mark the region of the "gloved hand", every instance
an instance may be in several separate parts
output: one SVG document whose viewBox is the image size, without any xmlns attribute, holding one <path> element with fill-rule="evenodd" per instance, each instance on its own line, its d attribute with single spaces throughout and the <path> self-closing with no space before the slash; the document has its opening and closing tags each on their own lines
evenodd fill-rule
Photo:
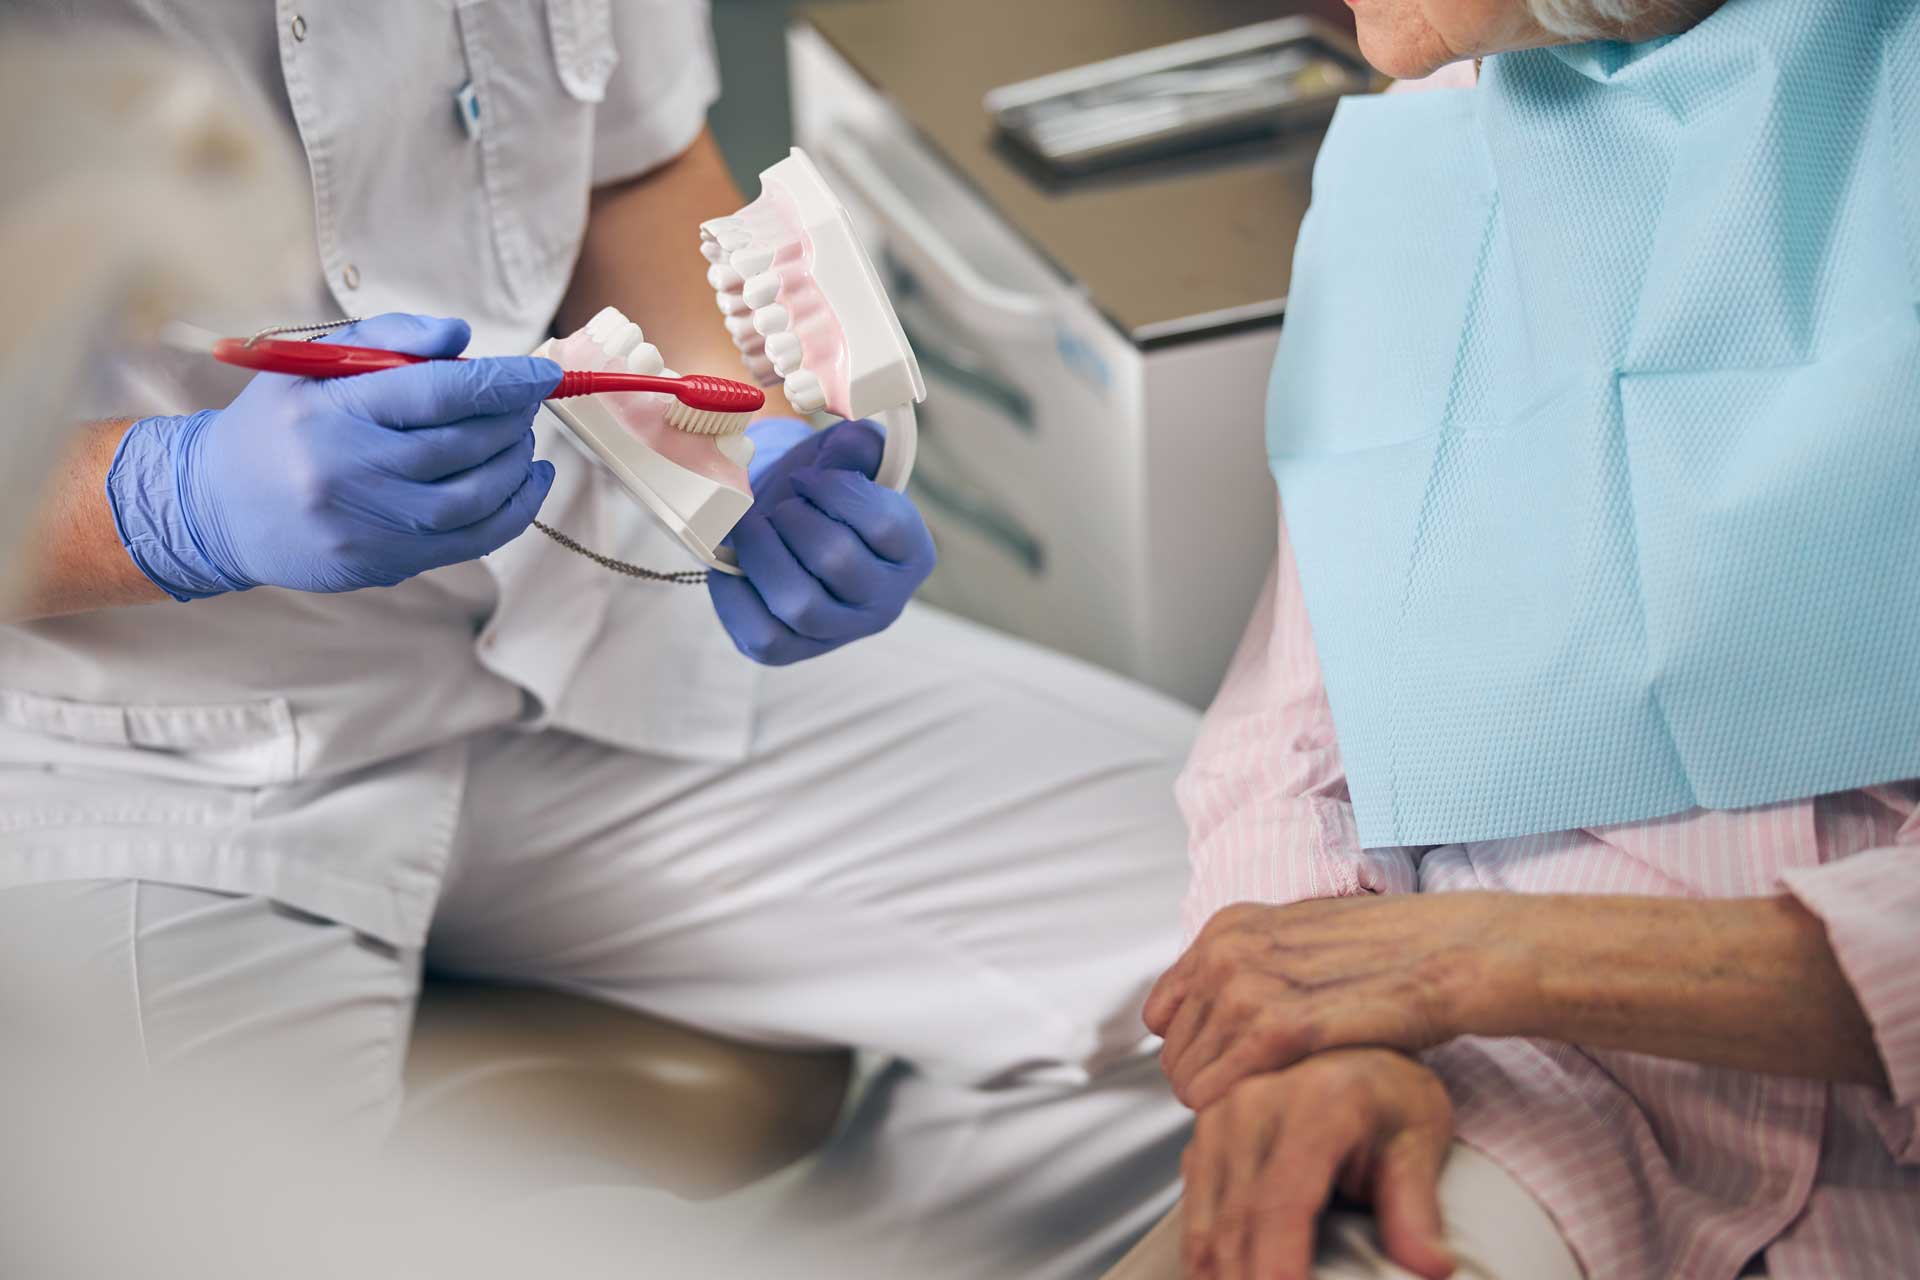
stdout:
<svg viewBox="0 0 1920 1280">
<path fill-rule="evenodd" d="M 763 478 L 797 446 L 820 435 L 809 422 L 799 418 L 771 417 L 754 421 L 745 432 L 755 447 L 748 468 L 749 483 L 757 495 L 760 490 Z"/>
<path fill-rule="evenodd" d="M 763 450 L 770 461 L 751 469 L 755 502 L 730 535 L 744 578 L 712 572 L 707 582 L 717 615 L 741 652 L 764 665 L 784 665 L 818 655 L 890 626 L 935 565 L 934 543 L 919 513 L 906 497 L 873 482 L 882 451 L 882 436 L 869 423 L 848 421 L 796 440 L 798 423 L 774 419 L 753 428 L 758 463 Z"/>
<path fill-rule="evenodd" d="M 227 408 L 180 417 L 143 419 L 128 428 L 105 483 L 122 541 L 143 573 L 177 599 L 190 600 L 264 584 L 322 593 L 392 585 L 424 571 L 486 555 L 521 533 L 534 518 L 554 479 L 551 463 L 533 460 L 532 417 L 562 372 L 550 359 L 513 357 L 436 363 L 327 380 L 259 373 Z M 438 357 L 458 355 L 470 340 L 463 321 L 390 313 L 343 329 L 326 340 Z"/>
</svg>

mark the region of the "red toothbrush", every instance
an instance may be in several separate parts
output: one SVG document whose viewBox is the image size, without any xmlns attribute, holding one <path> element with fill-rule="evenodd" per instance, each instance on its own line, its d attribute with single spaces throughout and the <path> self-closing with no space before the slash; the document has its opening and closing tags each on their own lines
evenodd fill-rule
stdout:
<svg viewBox="0 0 1920 1280">
<path fill-rule="evenodd" d="M 695 374 L 673 377 L 617 372 L 567 370 L 547 399 L 562 399 L 603 392 L 650 392 L 670 394 L 678 401 L 668 412 L 669 424 L 694 433 L 724 435 L 744 429 L 749 416 L 765 405 L 765 393 L 755 386 L 712 375 Z M 269 338 L 252 339 L 226 338 L 215 341 L 211 352 L 217 360 L 244 368 L 311 378 L 348 376 L 428 362 L 431 358 L 375 348 Z"/>
</svg>

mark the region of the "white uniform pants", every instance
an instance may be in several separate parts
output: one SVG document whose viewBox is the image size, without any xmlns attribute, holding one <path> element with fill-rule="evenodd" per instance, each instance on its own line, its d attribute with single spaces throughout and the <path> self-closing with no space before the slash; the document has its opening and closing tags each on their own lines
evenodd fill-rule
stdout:
<svg viewBox="0 0 1920 1280">
<path fill-rule="evenodd" d="M 899 1059 L 818 1174 L 816 1192 L 839 1220 L 871 1229 L 877 1274 L 943 1273 L 964 1240 L 966 1276 L 1094 1276 L 1171 1205 L 1188 1119 L 1162 1085 L 1138 1018 L 1145 992 L 1175 953 L 1186 857 L 1171 785 L 1194 726 L 1191 712 L 1100 672 L 919 609 L 886 635 L 811 663 L 767 672 L 752 760 L 721 765 L 636 756 L 567 735 L 502 732 L 472 740 L 455 854 L 423 961 L 451 973 L 560 987 L 735 1036 L 794 1045 L 853 1045 Z M 138 881 L 38 885 L 0 895 L 0 1075 L 13 1044 L 75 1040 L 99 1060 L 173 1077 L 217 1068 L 272 1082 L 289 1118 L 376 1134 L 392 1119 L 421 959 L 270 902 Z"/>
</svg>

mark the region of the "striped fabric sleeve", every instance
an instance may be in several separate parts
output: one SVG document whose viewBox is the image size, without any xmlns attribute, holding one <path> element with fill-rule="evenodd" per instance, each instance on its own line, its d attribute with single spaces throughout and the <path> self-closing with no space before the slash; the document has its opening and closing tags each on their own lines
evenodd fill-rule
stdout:
<svg viewBox="0 0 1920 1280">
<path fill-rule="evenodd" d="M 1830 944 L 1869 1021 L 1890 1080 L 1894 1109 L 1880 1127 L 1894 1158 L 1905 1164 L 1920 1164 L 1920 844 L 1904 844 L 1867 850 L 1831 863 L 1788 871 L 1783 880 L 1795 897 L 1825 923 Z"/>
<path fill-rule="evenodd" d="M 1398 848 L 1367 850 L 1359 846 L 1346 781 L 1289 538 L 1282 520 L 1277 563 L 1222 686 L 1205 719 L 1176 789 L 1188 826 L 1192 875 L 1182 917 L 1189 941 L 1215 912 L 1236 902 L 1257 901 L 1277 904 L 1316 898 L 1412 890 L 1418 886 L 1412 853 Z"/>
</svg>

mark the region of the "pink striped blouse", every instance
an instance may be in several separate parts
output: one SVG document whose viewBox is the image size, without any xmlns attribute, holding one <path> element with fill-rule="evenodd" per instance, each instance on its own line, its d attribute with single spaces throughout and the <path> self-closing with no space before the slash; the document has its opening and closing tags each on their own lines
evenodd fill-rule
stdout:
<svg viewBox="0 0 1920 1280">
<path fill-rule="evenodd" d="M 1831 943 L 1872 1024 L 1893 1091 L 1785 1079 L 1533 1040 L 1461 1038 L 1427 1055 L 1455 1099 L 1460 1137 L 1513 1173 L 1548 1209 L 1594 1280 L 1730 1280 L 1759 1255 L 1778 1280 L 1920 1277 L 1920 782 L 1742 811 L 1694 811 L 1649 823 L 1427 849 L 1359 847 L 1336 737 L 1284 521 L 1277 566 L 1178 785 L 1195 867 L 1184 915 L 1189 937 L 1218 909 L 1241 900 L 1281 903 L 1335 895 L 1468 889 L 1712 897 L 1791 893 L 1826 923 Z"/>
</svg>

